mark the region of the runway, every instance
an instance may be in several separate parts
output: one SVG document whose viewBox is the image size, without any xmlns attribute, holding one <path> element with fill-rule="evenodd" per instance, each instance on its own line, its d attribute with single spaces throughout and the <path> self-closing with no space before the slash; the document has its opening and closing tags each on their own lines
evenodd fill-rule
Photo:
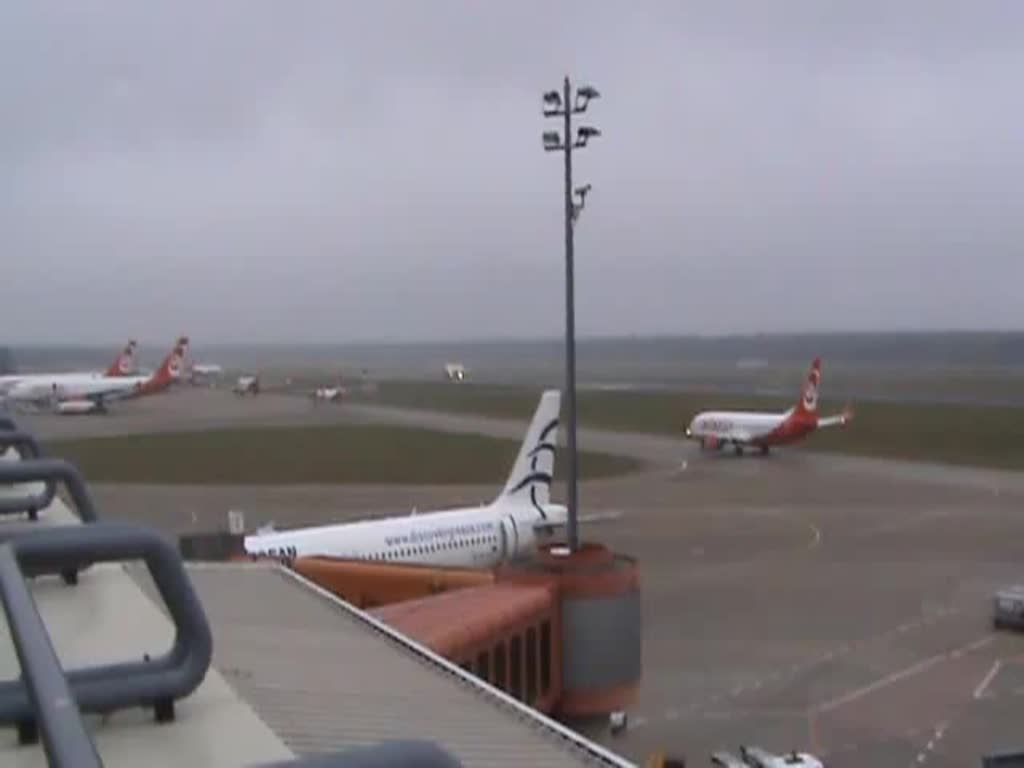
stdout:
<svg viewBox="0 0 1024 768">
<path fill-rule="evenodd" d="M 830 766 L 958 766 L 979 764 L 981 753 L 1022 746 L 1018 711 L 1024 703 L 1024 637 L 991 630 L 991 597 L 995 588 L 1024 581 L 1020 542 L 1024 540 L 1024 478 L 1020 474 L 819 455 L 791 449 L 766 457 L 704 456 L 678 439 L 581 430 L 580 447 L 622 453 L 647 461 L 644 471 L 628 477 L 582 484 L 581 503 L 585 512 L 622 511 L 622 518 L 584 527 L 584 535 L 640 558 L 644 617 L 644 680 L 626 732 L 613 738 L 601 723 L 584 729 L 614 749 L 640 762 L 655 749 L 684 754 L 690 764 L 702 765 L 713 750 L 755 744 L 770 750 L 807 749 L 825 758 Z M 496 493 L 501 477 L 490 487 L 382 487 L 216 488 L 101 486 L 94 490 L 107 516 L 146 520 L 173 532 L 220 523 L 229 507 L 245 508 L 250 527 L 272 519 L 281 524 L 312 523 L 481 501 Z M 182 391 L 104 419 L 39 418 L 34 425 L 44 437 L 99 430 L 109 433 L 267 423 L 321 423 L 325 420 L 383 421 L 520 438 L 528 413 L 521 423 L 365 406 L 314 407 L 303 399 L 266 395 L 247 401 L 222 392 Z"/>
</svg>

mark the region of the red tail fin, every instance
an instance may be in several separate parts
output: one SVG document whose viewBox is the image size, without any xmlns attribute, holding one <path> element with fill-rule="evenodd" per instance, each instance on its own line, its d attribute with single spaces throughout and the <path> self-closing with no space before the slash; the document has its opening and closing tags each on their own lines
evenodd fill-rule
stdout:
<svg viewBox="0 0 1024 768">
<path fill-rule="evenodd" d="M 135 370 L 135 355 L 137 344 L 136 340 L 130 340 L 123 350 L 107 370 L 104 375 L 107 377 L 119 377 L 131 375 Z"/>
<path fill-rule="evenodd" d="M 821 376 L 821 360 L 817 356 L 813 361 L 802 389 L 800 398 L 796 406 L 796 412 L 804 414 L 816 414 L 818 403 L 818 393 Z"/>
<path fill-rule="evenodd" d="M 140 388 L 140 394 L 151 394 L 164 390 L 181 377 L 184 369 L 184 361 L 189 341 L 187 337 L 182 336 L 177 341 L 171 352 L 164 360 L 161 365 Z"/>
</svg>

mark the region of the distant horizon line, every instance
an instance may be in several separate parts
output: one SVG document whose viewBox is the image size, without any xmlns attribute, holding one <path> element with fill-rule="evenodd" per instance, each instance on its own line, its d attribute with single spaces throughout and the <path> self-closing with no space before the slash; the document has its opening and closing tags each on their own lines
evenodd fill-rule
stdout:
<svg viewBox="0 0 1024 768">
<path fill-rule="evenodd" d="M 846 337 L 872 337 L 1005 336 L 1024 335 L 1024 329 L 966 329 L 914 330 L 893 329 L 889 330 L 769 331 L 720 333 L 638 333 L 616 334 L 577 334 L 577 342 L 695 340 L 718 341 L 744 339 L 780 339 Z M 286 339 L 255 341 L 224 340 L 202 341 L 189 333 L 171 335 L 161 340 L 133 338 L 141 345 L 173 344 L 173 340 L 180 335 L 189 336 L 190 342 L 199 347 L 266 347 L 297 346 L 308 347 L 425 346 L 479 344 L 517 344 L 562 343 L 565 339 L 561 335 L 509 337 L 473 337 L 438 339 L 393 338 L 321 341 Z M 127 336 L 111 342 L 91 341 L 68 342 L 42 341 L 0 342 L 0 349 L 38 348 L 89 348 L 123 344 L 133 337 Z"/>
</svg>

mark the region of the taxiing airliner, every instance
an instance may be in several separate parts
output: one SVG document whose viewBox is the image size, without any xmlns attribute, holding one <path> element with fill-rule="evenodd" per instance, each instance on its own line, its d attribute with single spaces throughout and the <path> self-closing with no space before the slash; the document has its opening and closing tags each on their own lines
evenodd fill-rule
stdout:
<svg viewBox="0 0 1024 768">
<path fill-rule="evenodd" d="M 731 444 L 737 454 L 742 453 L 745 447 L 756 448 L 767 454 L 772 446 L 788 444 L 802 440 L 819 428 L 835 426 L 845 426 L 854 416 L 848 408 L 843 414 L 821 418 L 818 414 L 818 393 L 821 377 L 821 358 L 814 358 L 796 406 L 782 413 L 773 413 L 738 411 L 712 411 L 697 413 L 686 430 L 686 437 L 700 442 L 704 449 L 715 451 Z"/>
<path fill-rule="evenodd" d="M 538 543 L 548 541 L 555 530 L 566 523 L 566 507 L 550 503 L 550 488 L 553 476 L 560 405 L 560 391 L 550 390 L 543 393 L 510 475 L 501 493 L 490 503 L 479 507 L 445 510 L 372 520 L 283 531 L 263 531 L 244 537 L 243 546 L 248 555 L 288 560 L 305 556 L 324 556 L 395 563 L 411 563 L 447 567 L 491 567 L 532 552 Z"/>
</svg>

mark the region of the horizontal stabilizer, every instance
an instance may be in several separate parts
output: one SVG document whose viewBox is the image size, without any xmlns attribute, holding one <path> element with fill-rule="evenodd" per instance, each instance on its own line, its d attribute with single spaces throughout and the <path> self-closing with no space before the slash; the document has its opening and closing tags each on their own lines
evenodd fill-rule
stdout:
<svg viewBox="0 0 1024 768">
<path fill-rule="evenodd" d="M 839 415 L 826 417 L 818 419 L 818 427 L 845 426 L 854 419 L 854 412 L 851 406 L 847 405 L 843 412 Z"/>
<path fill-rule="evenodd" d="M 579 515 L 577 519 L 579 524 L 605 522 L 618 519 L 622 517 L 622 512 L 617 509 L 583 515 Z M 533 525 L 535 532 L 551 533 L 558 529 L 566 528 L 566 521 L 559 521 L 539 520 Z"/>
</svg>

